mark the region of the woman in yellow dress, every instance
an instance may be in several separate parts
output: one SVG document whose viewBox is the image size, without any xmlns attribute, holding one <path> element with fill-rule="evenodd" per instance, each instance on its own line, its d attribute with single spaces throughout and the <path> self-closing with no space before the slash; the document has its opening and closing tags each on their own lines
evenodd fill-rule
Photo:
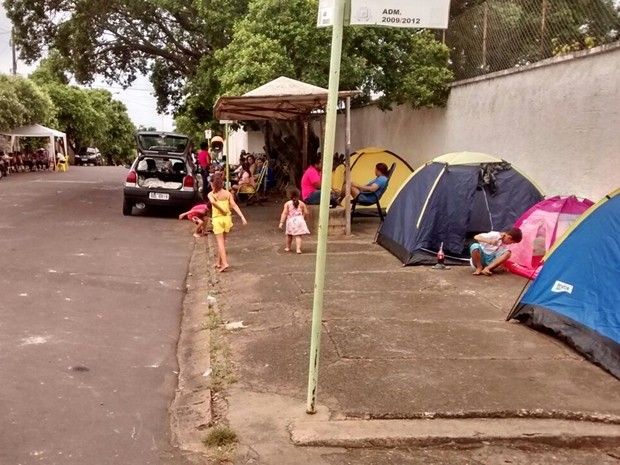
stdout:
<svg viewBox="0 0 620 465">
<path fill-rule="evenodd" d="M 232 194 L 224 188 L 223 178 L 221 173 L 215 173 L 212 177 L 211 185 L 212 191 L 208 194 L 208 198 L 211 204 L 212 216 L 212 224 L 213 232 L 216 238 L 218 249 L 218 255 L 216 267 L 221 272 L 226 271 L 229 267 L 226 250 L 226 237 L 233 227 L 232 216 L 232 209 L 240 216 L 243 225 L 247 224 L 245 217 L 236 203 Z"/>
</svg>

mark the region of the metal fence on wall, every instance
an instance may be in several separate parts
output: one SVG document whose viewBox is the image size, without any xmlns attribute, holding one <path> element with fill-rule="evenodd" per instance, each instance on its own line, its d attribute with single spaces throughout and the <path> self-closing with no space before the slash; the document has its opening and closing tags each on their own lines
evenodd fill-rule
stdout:
<svg viewBox="0 0 620 465">
<path fill-rule="evenodd" d="M 456 79 L 465 79 L 488 73 L 526 65 L 544 59 L 617 41 L 620 39 L 620 1 L 616 0 L 485 0 L 471 6 L 452 18 L 445 36 L 446 44 L 450 47 L 452 66 Z"/>
</svg>

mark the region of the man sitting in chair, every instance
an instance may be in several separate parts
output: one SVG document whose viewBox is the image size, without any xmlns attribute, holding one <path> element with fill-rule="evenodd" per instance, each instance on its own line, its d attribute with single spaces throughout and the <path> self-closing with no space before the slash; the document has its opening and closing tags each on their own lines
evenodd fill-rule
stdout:
<svg viewBox="0 0 620 465">
<path fill-rule="evenodd" d="M 362 205 L 365 204 L 375 204 L 381 197 L 388 185 L 388 175 L 389 171 L 388 166 L 384 163 L 378 163 L 375 167 L 375 178 L 370 181 L 365 185 L 359 185 L 355 183 L 351 183 L 351 189 L 350 193 L 353 200 L 357 199 L 357 202 Z M 344 185 L 339 198 L 339 203 L 343 200 L 346 194 L 346 188 Z"/>
</svg>

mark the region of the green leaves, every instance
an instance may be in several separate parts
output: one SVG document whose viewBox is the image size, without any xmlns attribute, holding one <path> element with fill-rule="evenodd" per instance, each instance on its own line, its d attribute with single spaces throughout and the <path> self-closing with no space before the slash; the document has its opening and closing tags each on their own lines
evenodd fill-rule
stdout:
<svg viewBox="0 0 620 465">
<path fill-rule="evenodd" d="M 217 96 L 225 94 L 241 94 L 281 75 L 326 87 L 328 82 L 331 29 L 315 27 L 319 0 L 106 0 L 5 0 L 7 13 L 16 26 L 18 44 L 22 57 L 28 60 L 40 59 L 43 49 L 56 51 L 33 76 L 37 82 L 67 84 L 68 73 L 80 83 L 89 83 L 99 74 L 122 85 L 131 83 L 139 73 L 150 73 L 161 110 L 174 110 L 180 125 L 198 133 L 213 119 L 212 108 Z M 429 33 L 412 30 L 347 27 L 345 32 L 341 76 L 341 89 L 361 89 L 365 95 L 357 103 L 379 97 L 384 108 L 396 103 L 408 103 L 414 106 L 442 105 L 445 101 L 452 76 L 448 69 L 448 51 Z M 86 140 L 107 124 L 92 123 L 97 119 L 86 107 L 85 98 L 68 89 L 53 89 L 53 98 L 64 102 L 76 112 L 72 115 L 59 110 L 59 116 L 72 130 L 76 141 Z"/>
<path fill-rule="evenodd" d="M 33 124 L 35 123 L 46 124 L 52 121 L 52 103 L 49 97 L 34 83 L 26 79 L 19 77 L 0 75 L 0 130 L 9 130 L 20 126 Z"/>
<path fill-rule="evenodd" d="M 239 95 L 282 75 L 323 87 L 327 87 L 331 37 L 331 29 L 316 28 L 317 0 L 251 0 L 248 14 L 237 22 L 231 43 L 215 54 L 220 94 Z M 366 99 L 380 95 L 382 106 L 387 107 L 394 103 L 409 103 L 415 106 L 441 105 L 445 102 L 452 73 L 447 69 L 449 50 L 430 33 L 422 31 L 373 28 L 347 27 L 345 32 L 341 70 L 341 89 L 363 89 Z"/>
<path fill-rule="evenodd" d="M 285 47 L 277 41 L 269 38 L 260 33 L 253 34 L 242 28 L 228 47 L 216 53 L 215 61 L 221 63 L 218 77 L 221 88 L 221 93 L 231 95 L 240 95 L 280 75 L 294 75 L 294 69 L 287 55 Z"/>
<path fill-rule="evenodd" d="M 23 59 L 32 62 L 42 57 L 45 50 L 56 50 L 68 61 L 70 70 L 79 83 L 90 83 L 97 74 L 124 84 L 130 84 L 139 73 L 148 73 L 155 62 L 160 60 L 159 76 L 161 85 L 173 81 L 169 78 L 161 79 L 164 71 L 168 72 L 175 78 L 187 79 L 193 75 L 202 57 L 226 46 L 231 40 L 234 21 L 245 15 L 248 0 L 45 0 L 4 0 L 8 16 L 16 27 L 16 41 Z M 159 88 L 165 93 L 169 90 L 164 86 Z M 161 61 L 165 62 L 166 66 L 161 66 Z"/>
<path fill-rule="evenodd" d="M 128 115 L 125 106 L 120 102 L 112 99 L 112 94 L 108 91 L 96 89 L 86 89 L 52 82 L 45 87 L 55 105 L 55 117 L 58 123 L 58 127 L 66 133 L 74 150 L 79 150 L 84 147 L 95 146 L 99 148 L 103 155 L 119 161 L 130 155 L 134 145 L 133 134 L 135 129 Z"/>
</svg>

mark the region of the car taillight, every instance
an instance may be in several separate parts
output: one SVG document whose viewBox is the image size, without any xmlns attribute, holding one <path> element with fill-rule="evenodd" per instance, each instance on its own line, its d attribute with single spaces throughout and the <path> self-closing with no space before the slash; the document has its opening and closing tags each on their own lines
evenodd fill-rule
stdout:
<svg viewBox="0 0 620 465">
<path fill-rule="evenodd" d="M 128 183 L 135 184 L 137 181 L 137 173 L 134 171 L 130 171 L 127 176 L 126 181 Z"/>
<path fill-rule="evenodd" d="M 183 182 L 183 187 L 186 188 L 193 188 L 194 186 L 194 178 L 191 176 L 188 175 L 184 177 Z"/>
</svg>

